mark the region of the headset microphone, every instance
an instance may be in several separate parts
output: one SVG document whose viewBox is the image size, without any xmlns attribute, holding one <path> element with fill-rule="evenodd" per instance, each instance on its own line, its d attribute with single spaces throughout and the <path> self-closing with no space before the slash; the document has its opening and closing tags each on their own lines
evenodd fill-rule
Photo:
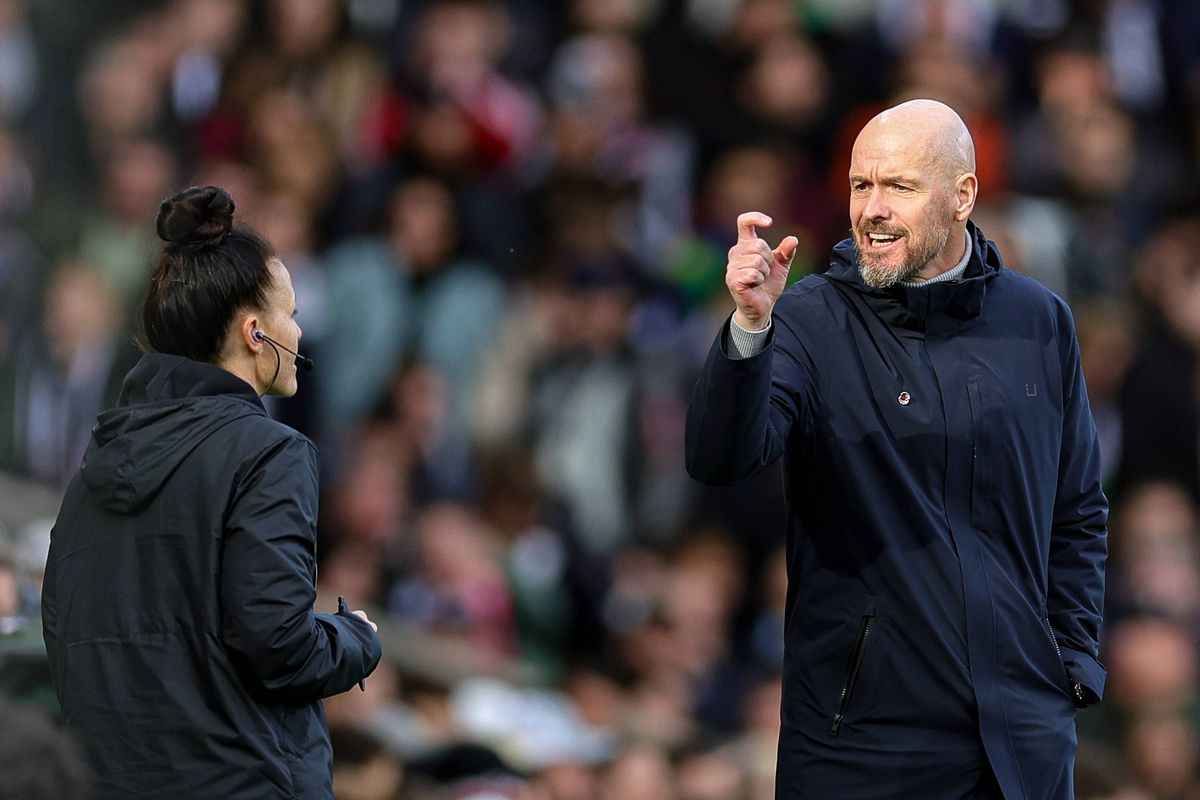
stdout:
<svg viewBox="0 0 1200 800">
<path fill-rule="evenodd" d="M 292 350 L 281 344 L 265 334 L 261 330 L 255 329 L 253 332 L 253 337 L 258 340 L 263 340 L 295 356 L 295 364 L 310 372 L 315 366 L 313 360 L 303 356 L 296 351 Z"/>
</svg>

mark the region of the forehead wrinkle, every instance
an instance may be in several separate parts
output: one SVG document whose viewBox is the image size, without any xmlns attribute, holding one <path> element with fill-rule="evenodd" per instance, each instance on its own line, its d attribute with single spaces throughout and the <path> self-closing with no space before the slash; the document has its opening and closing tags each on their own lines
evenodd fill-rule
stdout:
<svg viewBox="0 0 1200 800">
<path fill-rule="evenodd" d="M 908 185 L 925 185 L 932 182 L 931 168 L 938 160 L 932 156 L 922 157 L 922 153 L 914 151 L 907 151 L 900 147 L 871 147 L 870 149 L 856 148 L 849 172 L 851 179 L 862 178 L 871 178 L 882 182 L 901 183 Z"/>
</svg>

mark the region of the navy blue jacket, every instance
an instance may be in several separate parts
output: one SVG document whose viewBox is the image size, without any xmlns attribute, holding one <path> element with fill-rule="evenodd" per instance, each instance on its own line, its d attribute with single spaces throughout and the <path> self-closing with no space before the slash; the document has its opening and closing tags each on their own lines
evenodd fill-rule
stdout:
<svg viewBox="0 0 1200 800">
<path fill-rule="evenodd" d="M 1007 800 L 1070 799 L 1075 737 L 1073 681 L 1086 687 L 1088 700 L 1100 699 L 1106 674 L 1097 660 L 1106 552 L 1107 502 L 1101 490 L 1097 436 L 1088 404 L 1071 314 L 1064 302 L 1029 277 L 1004 269 L 994 244 L 969 223 L 972 252 L 963 280 L 914 288 L 871 289 L 860 280 L 850 239 L 836 246 L 827 274 L 807 277 L 786 291 L 774 308 L 771 341 L 763 352 L 742 361 L 725 355 L 726 326 L 711 350 L 688 413 L 687 462 L 691 475 L 710 485 L 741 481 L 783 456 L 788 504 L 788 587 L 782 717 L 777 789 L 780 798 L 959 798 L 968 794 L 988 761 Z"/>
<path fill-rule="evenodd" d="M 237 798 L 332 798 L 330 739 L 320 699 L 351 688 L 380 661 L 380 641 L 367 622 L 350 614 L 314 614 L 318 455 L 308 439 L 270 418 L 251 386 L 221 368 L 174 356 L 146 355 L 126 378 L 118 407 L 100 415 L 82 469 L 70 483 L 53 531 L 43 590 L 44 636 L 64 722 L 87 751 L 97 780 L 93 798 Z"/>
</svg>

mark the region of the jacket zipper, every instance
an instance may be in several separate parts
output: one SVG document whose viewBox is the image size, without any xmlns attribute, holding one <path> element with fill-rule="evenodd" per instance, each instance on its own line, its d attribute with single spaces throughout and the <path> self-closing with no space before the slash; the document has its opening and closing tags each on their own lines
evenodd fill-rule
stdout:
<svg viewBox="0 0 1200 800">
<path fill-rule="evenodd" d="M 874 614 L 868 614 L 863 616 L 860 630 L 841 692 L 837 710 L 831 722 L 829 735 L 838 736 L 840 727 L 843 721 L 859 676 L 865 655 L 868 639 L 874 618 Z"/>
<path fill-rule="evenodd" d="M 1051 641 L 1055 650 L 1065 675 L 1069 675 L 1059 643 L 1048 618 L 1043 618 Z"/>
</svg>

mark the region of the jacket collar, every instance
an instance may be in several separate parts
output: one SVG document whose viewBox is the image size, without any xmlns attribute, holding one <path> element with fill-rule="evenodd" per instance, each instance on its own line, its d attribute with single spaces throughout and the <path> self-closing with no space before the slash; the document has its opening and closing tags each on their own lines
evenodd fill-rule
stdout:
<svg viewBox="0 0 1200 800">
<path fill-rule="evenodd" d="M 887 323 L 901 327 L 922 330 L 926 329 L 930 321 L 947 317 L 954 320 L 971 320 L 981 313 L 988 285 L 1004 267 L 998 249 L 971 220 L 967 221 L 968 240 L 972 249 L 962 280 L 911 287 L 898 285 L 884 289 L 871 288 L 863 281 L 858 269 L 857 255 L 853 239 L 846 239 L 834 247 L 831 266 L 824 276 L 840 287 L 851 289 L 860 295 Z"/>
<path fill-rule="evenodd" d="M 262 401 L 253 387 L 242 379 L 215 364 L 195 361 L 181 356 L 158 353 L 145 354 L 125 377 L 117 406 L 127 406 L 178 399 L 221 395 L 232 396 L 249 401 L 263 409 Z"/>
</svg>

